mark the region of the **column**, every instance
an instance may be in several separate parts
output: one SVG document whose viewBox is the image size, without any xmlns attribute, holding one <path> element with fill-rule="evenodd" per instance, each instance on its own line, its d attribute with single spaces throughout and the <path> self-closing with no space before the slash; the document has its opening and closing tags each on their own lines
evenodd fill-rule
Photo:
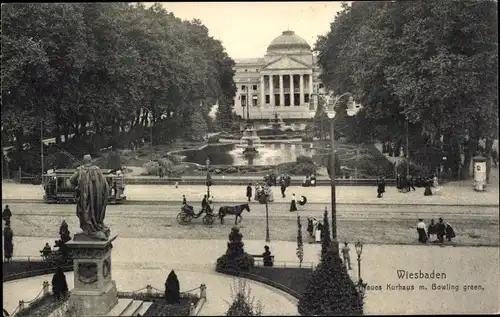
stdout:
<svg viewBox="0 0 500 317">
<path fill-rule="evenodd" d="M 289 75 L 290 79 L 290 106 L 294 106 L 294 89 L 293 74 L 291 74 Z"/>
<path fill-rule="evenodd" d="M 279 89 L 280 95 L 280 106 L 284 106 L 284 94 L 283 79 L 283 75 L 279 75 L 279 85 L 280 91 Z"/>
<path fill-rule="evenodd" d="M 273 108 L 275 106 L 274 95 L 273 79 L 273 75 L 269 75 L 269 85 L 270 103 Z"/>
<path fill-rule="evenodd" d="M 260 107 L 265 106 L 265 94 L 264 75 L 261 75 L 260 80 L 261 80 L 260 83 Z"/>
<path fill-rule="evenodd" d="M 304 74 L 300 74 L 299 76 L 300 80 L 299 84 L 300 92 L 300 105 L 304 105 L 305 101 L 304 100 Z"/>
<path fill-rule="evenodd" d="M 309 75 L 309 99 L 312 103 L 313 104 L 313 108 L 316 109 L 314 100 L 311 98 L 313 98 L 312 93 L 313 95 L 313 77 L 312 73 L 310 74 Z"/>
</svg>

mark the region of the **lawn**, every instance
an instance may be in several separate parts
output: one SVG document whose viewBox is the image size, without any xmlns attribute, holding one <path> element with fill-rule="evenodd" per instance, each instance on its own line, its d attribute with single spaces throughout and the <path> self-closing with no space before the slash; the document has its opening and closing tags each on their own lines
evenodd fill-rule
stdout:
<svg viewBox="0 0 500 317">
<path fill-rule="evenodd" d="M 152 305 L 148 309 L 143 316 L 189 316 L 189 311 L 191 303 L 197 304 L 198 299 L 194 298 L 181 298 L 179 304 L 167 304 L 165 300 L 161 299 L 154 300 Z"/>
<path fill-rule="evenodd" d="M 267 279 L 282 285 L 300 295 L 304 292 L 308 278 L 313 270 L 306 268 L 295 268 L 273 267 L 253 267 L 250 273 Z"/>
</svg>

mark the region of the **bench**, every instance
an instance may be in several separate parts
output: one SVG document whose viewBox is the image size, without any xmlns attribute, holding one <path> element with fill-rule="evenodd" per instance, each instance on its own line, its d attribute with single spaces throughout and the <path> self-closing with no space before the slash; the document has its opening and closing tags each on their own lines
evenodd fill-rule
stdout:
<svg viewBox="0 0 500 317">
<path fill-rule="evenodd" d="M 274 260 L 274 255 L 272 255 L 270 256 L 271 260 L 270 262 L 263 261 L 265 267 L 266 266 L 273 266 Z M 255 258 L 262 259 L 265 257 L 261 254 L 252 255 L 254 254 L 250 255 Z M 266 263 L 270 263 L 270 265 L 266 265 Z"/>
</svg>

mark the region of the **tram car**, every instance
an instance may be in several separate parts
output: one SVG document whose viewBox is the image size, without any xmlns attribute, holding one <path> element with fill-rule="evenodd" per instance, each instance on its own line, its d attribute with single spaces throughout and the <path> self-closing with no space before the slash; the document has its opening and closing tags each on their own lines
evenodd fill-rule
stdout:
<svg viewBox="0 0 500 317">
<path fill-rule="evenodd" d="M 74 169 L 57 169 L 57 170 L 49 172 L 43 176 L 44 200 L 47 203 L 75 203 L 75 188 L 70 182 L 70 177 L 78 170 Z M 125 187 L 125 179 L 121 171 L 109 170 L 105 170 L 101 169 L 101 171 L 107 180 L 109 185 L 110 191 L 108 198 L 108 204 L 118 204 L 127 199 L 124 193 Z"/>
</svg>

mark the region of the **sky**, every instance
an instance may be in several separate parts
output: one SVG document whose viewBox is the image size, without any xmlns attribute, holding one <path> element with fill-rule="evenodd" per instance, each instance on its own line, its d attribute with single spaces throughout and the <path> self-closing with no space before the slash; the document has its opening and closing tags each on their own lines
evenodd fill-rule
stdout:
<svg viewBox="0 0 500 317">
<path fill-rule="evenodd" d="M 310 1 L 302 2 L 161 2 L 167 11 L 173 12 L 175 16 L 185 20 L 200 19 L 209 30 L 210 35 L 222 42 L 231 58 L 252 58 L 263 57 L 270 42 L 284 31 L 291 30 L 304 39 L 313 47 L 318 35 L 323 35 L 328 32 L 337 12 L 341 10 L 341 2 L 327 1 L 322 2 Z"/>
</svg>

